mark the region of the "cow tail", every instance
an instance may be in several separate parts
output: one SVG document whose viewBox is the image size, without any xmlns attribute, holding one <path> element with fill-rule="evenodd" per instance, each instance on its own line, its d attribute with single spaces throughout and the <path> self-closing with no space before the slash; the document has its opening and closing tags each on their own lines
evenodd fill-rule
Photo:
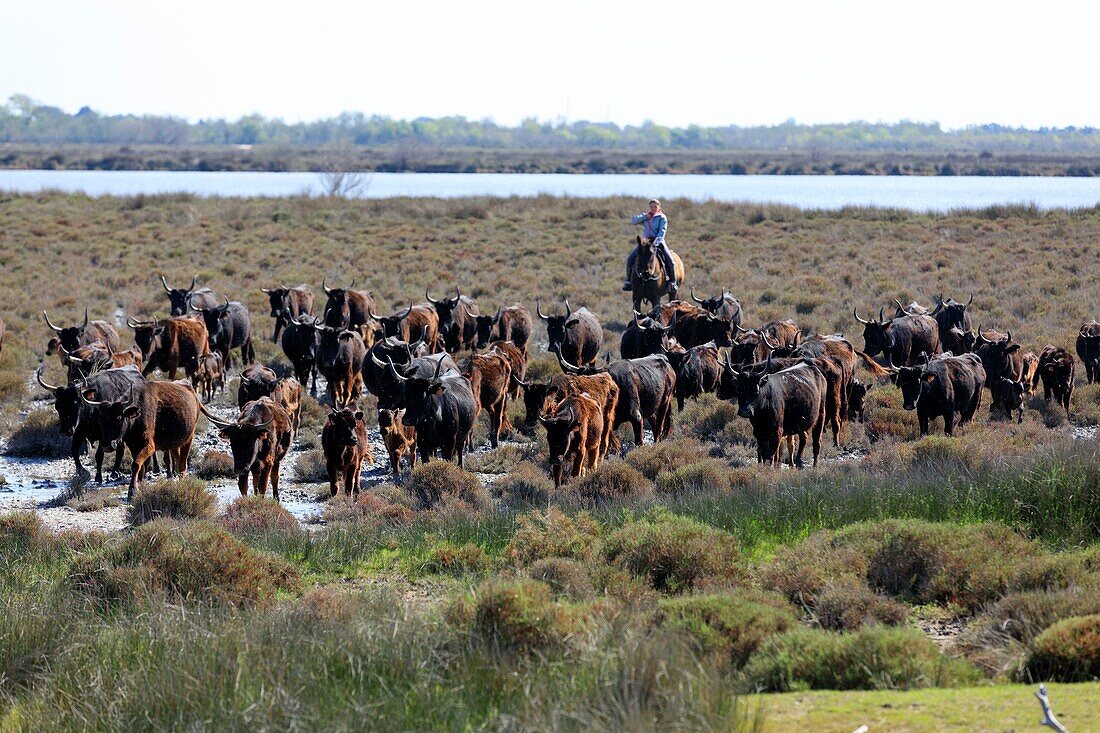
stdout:
<svg viewBox="0 0 1100 733">
<path fill-rule="evenodd" d="M 882 366 L 871 357 L 865 353 L 855 349 L 855 354 L 860 357 L 867 369 L 875 376 L 891 376 L 891 372 Z"/>
</svg>

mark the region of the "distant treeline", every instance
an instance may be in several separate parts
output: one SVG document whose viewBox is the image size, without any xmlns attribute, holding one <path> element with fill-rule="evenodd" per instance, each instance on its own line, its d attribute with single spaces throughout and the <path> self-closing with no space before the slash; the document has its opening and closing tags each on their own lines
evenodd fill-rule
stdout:
<svg viewBox="0 0 1100 733">
<path fill-rule="evenodd" d="M 514 127 L 456 117 L 407 120 L 350 112 L 328 119 L 293 124 L 253 114 L 234 121 L 219 119 L 192 123 L 177 117 L 121 115 L 103 115 L 85 106 L 74 114 L 37 102 L 24 95 L 16 95 L 0 108 L 0 143 L 91 144 L 191 146 L 214 145 L 394 146 L 417 145 L 447 148 L 568 151 L 573 150 L 735 150 L 828 152 L 993 153 L 1100 153 L 1100 129 L 1088 127 L 1025 129 L 992 124 L 945 131 L 936 123 L 901 122 L 893 124 L 857 122 L 838 124 L 804 125 L 791 120 L 775 126 L 671 127 L 650 123 L 634 126 L 587 122 L 540 122 L 531 118 Z"/>
</svg>

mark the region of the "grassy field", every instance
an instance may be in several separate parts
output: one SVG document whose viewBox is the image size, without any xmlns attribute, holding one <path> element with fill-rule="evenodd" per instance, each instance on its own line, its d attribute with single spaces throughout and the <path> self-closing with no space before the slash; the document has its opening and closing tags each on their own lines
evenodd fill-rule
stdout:
<svg viewBox="0 0 1100 733">
<path fill-rule="evenodd" d="M 835 175 L 865 175 L 1100 176 L 1100 158 L 1086 153 L 1022 153 L 868 152 L 745 150 L 557 150 L 441 147 L 412 143 L 381 147 L 347 146 L 336 149 L 299 145 L 151 145 L 7 143 L 0 153 L 0 169 L 90 170 L 313 171 L 330 170 L 334 164 L 348 170 L 396 172 L 507 173 L 569 173 Z"/>
<path fill-rule="evenodd" d="M 199 479 L 158 484 L 142 498 L 131 529 L 113 534 L 48 531 L 33 514 L 0 515 L 0 730 L 394 730 L 855 730 L 1020 730 L 1039 719 L 1031 688 L 1010 684 L 1041 678 L 1080 683 L 1100 676 L 1100 654 L 1087 625 L 1100 623 L 1100 459 L 1095 439 L 1077 440 L 1100 421 L 1100 388 L 1080 386 L 1069 416 L 1034 399 L 1022 425 L 988 422 L 985 410 L 956 436 L 919 438 L 895 388 L 872 389 L 867 423 L 853 426 L 820 468 L 798 472 L 758 467 L 748 423 L 728 404 L 704 397 L 677 414 L 674 441 L 633 449 L 586 480 L 553 489 L 539 442 L 514 442 L 471 457 L 471 474 L 437 461 L 354 501 L 338 498 L 323 505 L 325 526 L 308 531 L 271 502 L 248 499 L 217 515 Z M 47 193 L 0 196 L 0 304 L 9 329 L 0 368 L 6 437 L 53 437 L 50 412 L 22 414 L 33 395 L 26 384 L 50 335 L 40 311 L 65 324 L 79 322 L 86 304 L 94 318 L 166 316 L 168 300 L 156 276 L 209 286 L 249 305 L 260 336 L 269 335 L 265 285 L 356 281 L 390 309 L 460 286 L 488 311 L 517 300 L 557 309 L 562 296 L 599 314 L 612 347 L 629 319 L 630 300 L 618 288 L 637 201 L 553 199 L 352 201 L 307 199 L 208 200 L 183 196 L 96 199 Z M 974 322 L 1004 330 L 1035 351 L 1048 342 L 1070 347 L 1081 320 L 1097 316 L 1100 288 L 1089 262 L 1100 236 L 1100 209 L 1046 212 L 1012 206 L 934 216 L 889 210 L 851 209 L 835 212 L 669 201 L 670 240 L 688 265 L 688 283 L 711 295 L 727 287 L 743 301 L 747 326 L 790 316 L 808 331 L 844 331 L 863 344 L 850 312 L 974 291 Z M 1074 732 L 1100 726 L 1088 683 L 1051 685 L 1055 709 Z M 312 406 L 302 436 L 315 441 L 325 413 Z M 536 347 L 530 374 L 554 374 L 557 366 Z M 284 368 L 277 346 L 260 340 L 258 358 Z M 60 381 L 60 367 L 51 356 L 46 378 Z"/>
</svg>

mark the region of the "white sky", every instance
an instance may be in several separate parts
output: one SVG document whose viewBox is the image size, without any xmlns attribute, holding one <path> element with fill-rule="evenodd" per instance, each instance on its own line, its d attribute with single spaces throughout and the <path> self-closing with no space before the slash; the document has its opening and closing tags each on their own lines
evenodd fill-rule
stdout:
<svg viewBox="0 0 1100 733">
<path fill-rule="evenodd" d="M 666 125 L 775 124 L 792 117 L 801 122 L 936 120 L 948 128 L 987 122 L 1028 126 L 1100 126 L 1100 95 L 1095 92 L 1100 53 L 1096 40 L 1100 4 L 1089 2 L 853 1 L 827 0 L 733 3 L 567 0 L 555 2 L 307 1 L 26 0 L 7 4 L 0 30 L 0 102 L 16 92 L 72 112 L 86 104 L 104 113 L 171 114 L 192 120 L 258 113 L 291 121 L 319 119 L 350 110 L 405 119 L 457 115 L 512 125 L 526 117 L 639 123 L 647 119 Z"/>
</svg>

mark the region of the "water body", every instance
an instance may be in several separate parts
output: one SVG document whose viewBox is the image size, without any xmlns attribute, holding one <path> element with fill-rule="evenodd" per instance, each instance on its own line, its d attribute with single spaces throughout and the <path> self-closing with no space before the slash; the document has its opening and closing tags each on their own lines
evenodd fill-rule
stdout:
<svg viewBox="0 0 1100 733">
<path fill-rule="evenodd" d="M 977 208 L 1001 204 L 1031 204 L 1043 209 L 1092 207 L 1100 204 L 1100 178 L 1042 177 L 784 176 L 577 174 L 492 174 L 364 173 L 361 187 L 354 195 L 361 198 L 426 197 L 454 198 L 475 196 L 526 197 L 545 195 L 585 198 L 615 196 L 677 198 L 706 201 L 775 203 L 810 209 L 837 209 L 846 206 L 874 206 L 926 211 L 945 211 L 957 208 Z M 320 195 L 323 189 L 319 173 L 243 172 L 72 171 L 40 171 L 0 170 L 0 190 L 31 192 L 52 189 L 95 196 L 177 193 L 230 197 Z"/>
</svg>

